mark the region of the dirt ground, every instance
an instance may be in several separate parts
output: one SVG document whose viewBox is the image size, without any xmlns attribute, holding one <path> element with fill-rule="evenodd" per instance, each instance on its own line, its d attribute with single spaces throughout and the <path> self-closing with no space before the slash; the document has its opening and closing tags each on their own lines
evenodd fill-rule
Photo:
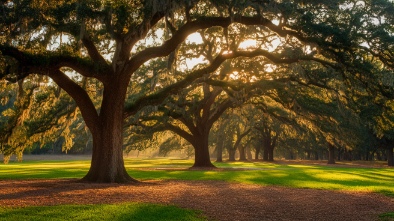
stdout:
<svg viewBox="0 0 394 221">
<path fill-rule="evenodd" d="M 347 220 L 367 221 L 378 220 L 378 214 L 394 211 L 394 199 L 378 194 L 370 193 L 334 191 L 310 189 L 298 189 L 273 186 L 265 186 L 231 183 L 220 181 L 152 181 L 135 184 L 95 184 L 81 183 L 74 179 L 57 179 L 55 180 L 0 180 L 0 206 L 8 206 L 15 207 L 35 205 L 82 204 L 133 202 L 144 202 L 177 205 L 181 207 L 200 210 L 211 220 L 238 220 L 242 221 L 263 220 L 320 220 L 324 221 Z"/>
</svg>

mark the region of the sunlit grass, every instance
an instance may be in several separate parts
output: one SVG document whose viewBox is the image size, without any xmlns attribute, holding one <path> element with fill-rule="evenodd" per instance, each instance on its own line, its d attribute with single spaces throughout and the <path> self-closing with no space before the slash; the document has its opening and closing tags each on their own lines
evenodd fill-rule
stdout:
<svg viewBox="0 0 394 221">
<path fill-rule="evenodd" d="M 231 168 L 234 170 L 210 171 L 195 171 L 185 170 L 194 164 L 192 160 L 165 159 L 128 159 L 125 159 L 126 168 L 131 176 L 140 180 L 167 179 L 190 180 L 221 180 L 231 182 L 238 182 L 251 184 L 268 185 L 277 185 L 298 188 L 307 188 L 354 191 L 366 191 L 384 193 L 384 194 L 394 196 L 394 168 L 361 168 L 336 166 L 334 167 L 318 165 L 302 165 L 298 164 L 290 165 L 260 162 L 250 162 L 214 163 L 218 168 Z M 82 178 L 87 172 L 91 163 L 87 160 L 79 160 L 73 161 L 69 161 L 35 161 L 13 162 L 6 165 L 0 163 L 0 179 L 4 179 L 69 178 Z"/>
<path fill-rule="evenodd" d="M 379 220 L 384 221 L 394 221 L 394 212 L 388 212 L 390 213 L 386 213 L 379 215 Z"/>
<path fill-rule="evenodd" d="M 148 221 L 152 220 L 163 221 L 170 221 L 174 220 L 187 221 L 199 221 L 206 220 L 206 218 L 202 217 L 200 212 L 186 209 L 182 209 L 175 206 L 167 206 L 154 204 L 136 203 L 123 203 L 121 204 L 108 204 L 86 205 L 66 205 L 48 206 L 13 208 L 0 208 L 0 221 L 15 221 L 24 220 L 45 221 L 49 220 L 53 221 L 62 220 L 98 220 L 102 221 L 123 220 L 129 220 Z"/>
</svg>

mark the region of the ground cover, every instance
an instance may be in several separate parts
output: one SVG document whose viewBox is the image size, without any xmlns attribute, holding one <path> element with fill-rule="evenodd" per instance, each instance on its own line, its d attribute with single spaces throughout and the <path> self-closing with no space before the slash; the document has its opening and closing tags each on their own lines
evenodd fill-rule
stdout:
<svg viewBox="0 0 394 221">
<path fill-rule="evenodd" d="M 394 196 L 394 168 L 363 166 L 355 167 L 348 164 L 341 164 L 333 166 L 309 163 L 310 164 L 300 164 L 293 162 L 289 162 L 289 164 L 280 163 L 252 162 L 236 162 L 214 163 L 220 169 L 207 171 L 201 170 L 187 170 L 193 164 L 193 160 L 165 159 L 126 159 L 125 164 L 128 171 L 131 176 L 141 181 L 158 179 L 161 180 L 218 180 L 251 184 L 268 185 L 277 185 L 296 188 L 307 188 L 337 190 L 376 192 Z M 88 160 L 59 160 L 51 160 L 43 161 L 34 161 L 12 162 L 6 165 L 0 163 L 0 179 L 48 179 L 81 178 L 86 174 L 90 166 Z"/>
<path fill-rule="evenodd" d="M 171 221 L 175 220 L 184 221 L 202 221 L 206 219 L 197 212 L 192 210 L 184 209 L 175 206 L 141 203 L 122 203 L 120 204 L 100 204 L 78 205 L 66 205 L 44 206 L 33 206 L 16 208 L 4 207 L 0 207 L 0 221 L 18 221 L 22 220 L 29 221 L 45 221 L 49 220 L 54 221 L 61 221 L 68 220 L 76 221 L 80 220 L 101 221 L 106 220 L 110 221 L 115 220 L 120 221 L 125 220 L 152 221 Z"/>
<path fill-rule="evenodd" d="M 143 217 L 155 217 L 161 211 L 170 211 L 169 214 L 181 214 L 177 217 L 160 216 L 161 220 L 180 220 L 185 217 L 189 220 L 205 220 L 198 211 L 202 211 L 211 220 L 229 220 L 236 216 L 241 220 L 393 220 L 394 199 L 383 195 L 394 196 L 394 169 L 377 165 L 360 165 L 356 163 L 342 163 L 332 166 L 315 162 L 278 162 L 274 163 L 254 162 L 227 162 L 214 164 L 220 169 L 207 171 L 201 170 L 187 170 L 194 163 L 190 160 L 158 159 L 126 159 L 126 166 L 130 175 L 144 182 L 138 185 L 110 184 L 80 184 L 77 180 L 85 175 L 89 167 L 89 160 L 48 160 L 13 162 L 7 165 L 0 164 L 0 220 L 13 220 L 9 218 L 29 220 L 75 220 L 75 217 L 85 217 L 89 214 L 105 214 L 112 218 L 98 216 L 100 220 L 124 220 L 139 214 L 141 209 L 147 212 Z M 115 211 L 127 211 L 128 216 Z M 82 209 L 75 211 L 75 207 Z M 71 215 L 66 217 L 62 214 Z"/>
</svg>

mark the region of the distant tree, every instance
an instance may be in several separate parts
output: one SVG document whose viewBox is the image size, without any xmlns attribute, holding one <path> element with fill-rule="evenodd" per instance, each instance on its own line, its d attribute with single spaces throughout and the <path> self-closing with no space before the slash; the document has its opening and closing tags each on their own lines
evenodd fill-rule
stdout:
<svg viewBox="0 0 394 221">
<path fill-rule="evenodd" d="M 254 127 L 258 132 L 259 137 L 260 135 L 261 144 L 263 152 L 263 160 L 266 161 L 274 161 L 274 150 L 277 145 L 279 136 L 281 132 L 280 126 L 279 125 L 274 123 L 272 119 L 267 114 L 261 118 L 259 122 L 258 121 Z"/>
</svg>

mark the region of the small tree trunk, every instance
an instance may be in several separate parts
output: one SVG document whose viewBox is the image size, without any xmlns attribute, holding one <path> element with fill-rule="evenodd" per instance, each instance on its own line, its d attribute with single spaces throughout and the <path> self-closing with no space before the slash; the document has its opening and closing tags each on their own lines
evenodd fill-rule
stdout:
<svg viewBox="0 0 394 221">
<path fill-rule="evenodd" d="M 265 146 L 264 145 L 263 154 L 263 161 L 268 161 L 269 159 L 269 151 L 267 147 Z"/>
<path fill-rule="evenodd" d="M 288 159 L 293 160 L 294 158 L 294 154 L 292 150 L 289 150 L 288 155 L 289 156 Z"/>
<path fill-rule="evenodd" d="M 311 158 L 311 152 L 312 151 L 308 150 L 306 152 L 307 157 L 306 155 L 307 160 L 310 160 Z"/>
<path fill-rule="evenodd" d="M 365 155 L 365 160 L 368 161 L 369 161 L 370 157 L 369 156 L 369 152 L 370 151 L 366 150 Z"/>
<path fill-rule="evenodd" d="M 224 139 L 223 141 L 222 137 L 219 137 L 218 139 L 216 151 L 216 162 L 223 162 L 223 149 Z"/>
<path fill-rule="evenodd" d="M 341 152 L 342 154 L 341 148 L 338 148 L 337 151 L 338 152 L 337 159 L 339 161 L 341 161 Z"/>
<path fill-rule="evenodd" d="M 379 149 L 377 152 L 376 150 L 376 159 L 379 161 L 383 160 L 382 159 L 381 153 Z"/>
<path fill-rule="evenodd" d="M 259 158 L 259 156 L 261 148 L 259 147 L 254 148 L 256 149 L 255 152 L 255 160 L 258 160 Z"/>
<path fill-rule="evenodd" d="M 245 151 L 247 156 L 247 160 L 253 160 L 252 153 L 250 147 L 251 146 L 249 146 L 245 148 Z"/>
<path fill-rule="evenodd" d="M 390 147 L 386 149 L 387 160 L 388 162 L 388 166 L 394 166 L 394 160 L 393 147 Z"/>
<path fill-rule="evenodd" d="M 268 161 L 272 161 L 270 162 L 274 161 L 274 155 L 273 157 L 274 153 L 274 146 L 271 146 L 267 149 L 269 149 L 268 152 Z"/>
<path fill-rule="evenodd" d="M 328 145 L 328 164 L 335 164 L 335 147 L 333 145 L 329 144 Z"/>
</svg>

